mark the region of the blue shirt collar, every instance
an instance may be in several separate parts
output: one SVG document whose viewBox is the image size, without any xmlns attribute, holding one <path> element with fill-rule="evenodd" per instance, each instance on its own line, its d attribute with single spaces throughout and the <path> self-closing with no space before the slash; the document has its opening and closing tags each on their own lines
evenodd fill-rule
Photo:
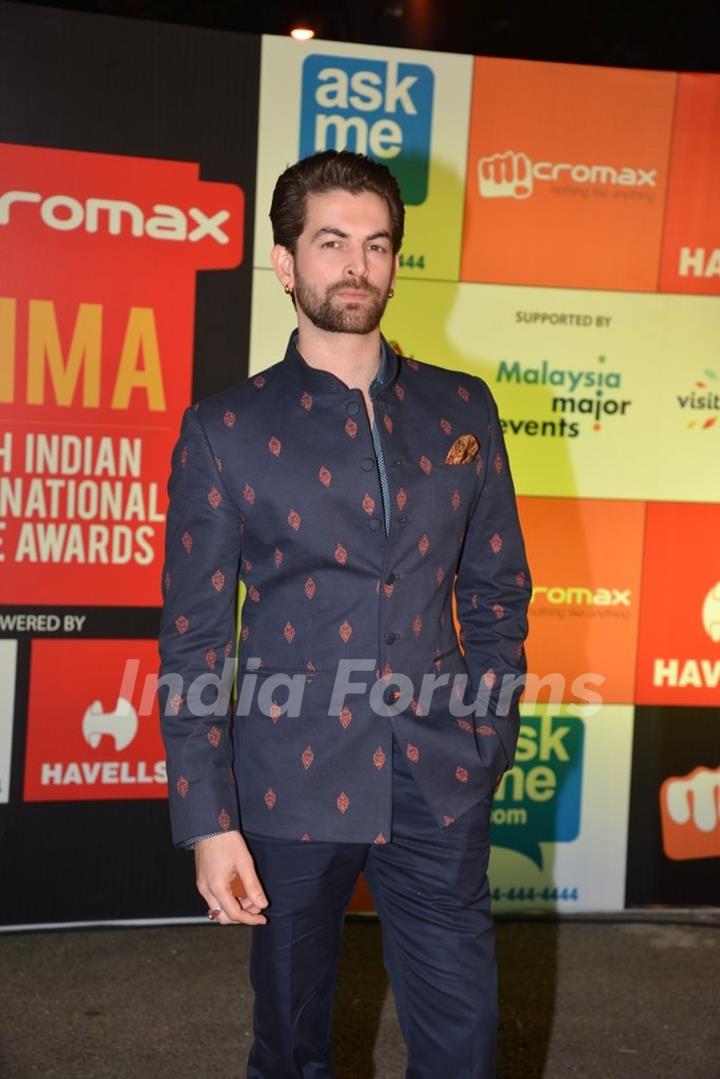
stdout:
<svg viewBox="0 0 720 1079">
<path fill-rule="evenodd" d="M 306 362 L 297 349 L 298 330 L 294 330 L 290 337 L 283 363 L 284 373 L 304 390 L 311 393 L 348 393 L 348 388 L 344 382 L 331 372 L 313 367 Z M 399 373 L 399 359 L 384 337 L 381 335 L 381 355 L 379 367 L 370 385 L 375 392 L 381 392 L 391 388 Z"/>
</svg>

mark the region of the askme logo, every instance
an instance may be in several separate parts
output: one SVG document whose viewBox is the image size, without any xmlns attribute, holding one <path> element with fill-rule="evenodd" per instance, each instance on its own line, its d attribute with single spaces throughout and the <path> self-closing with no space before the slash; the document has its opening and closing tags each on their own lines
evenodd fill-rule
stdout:
<svg viewBox="0 0 720 1079">
<path fill-rule="evenodd" d="M 390 166 L 407 204 L 416 205 L 425 201 L 428 191 L 434 76 L 431 68 L 420 64 L 312 54 L 303 63 L 300 144 L 300 157 L 329 149 L 346 149 L 363 154 Z"/>
<path fill-rule="evenodd" d="M 523 715 L 513 767 L 504 774 L 496 792 L 492 812 L 492 843 L 521 853 L 543 868 L 542 843 L 572 842 L 579 836 L 585 735 L 585 726 L 582 719 L 569 715 L 547 713 L 535 716 Z"/>
<path fill-rule="evenodd" d="M 191 205 L 186 211 L 172 204 L 156 203 L 151 206 L 151 214 L 147 214 L 137 204 L 127 200 L 93 197 L 81 200 L 67 194 L 44 195 L 36 191 L 10 190 L 0 196 L 0 226 L 10 226 L 21 213 L 28 213 L 27 205 L 33 205 L 40 221 L 49 229 L 62 232 L 81 230 L 93 234 L 101 232 L 111 236 L 119 236 L 124 233 L 136 238 L 145 236 L 156 240 L 198 242 L 206 237 L 221 245 L 227 245 L 231 239 L 221 227 L 230 219 L 230 211 L 225 208 L 210 215 Z"/>
<path fill-rule="evenodd" d="M 479 195 L 485 198 L 510 198 L 521 200 L 529 198 L 534 192 L 536 180 L 542 183 L 557 182 L 638 188 L 656 186 L 657 170 L 636 168 L 627 166 L 617 167 L 611 165 L 541 161 L 533 162 L 525 152 L 507 151 L 478 159 Z"/>
</svg>

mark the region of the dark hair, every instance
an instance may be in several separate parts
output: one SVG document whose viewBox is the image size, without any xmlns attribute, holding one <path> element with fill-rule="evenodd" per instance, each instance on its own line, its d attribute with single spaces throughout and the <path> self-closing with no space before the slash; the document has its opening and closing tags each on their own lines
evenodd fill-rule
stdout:
<svg viewBox="0 0 720 1079">
<path fill-rule="evenodd" d="M 274 242 L 285 247 L 294 255 L 298 238 L 303 230 L 305 223 L 307 196 L 338 190 L 346 191 L 354 195 L 366 192 L 375 193 L 387 202 L 391 220 L 391 241 L 394 254 L 401 248 L 404 228 L 404 206 L 397 181 L 387 167 L 361 154 L 348 151 L 327 150 L 307 157 L 286 169 L 277 180 L 273 194 L 270 212 Z"/>
</svg>

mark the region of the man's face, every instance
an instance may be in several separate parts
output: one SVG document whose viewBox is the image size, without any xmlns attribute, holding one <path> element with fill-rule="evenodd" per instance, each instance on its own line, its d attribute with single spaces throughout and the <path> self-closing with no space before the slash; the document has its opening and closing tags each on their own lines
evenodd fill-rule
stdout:
<svg viewBox="0 0 720 1079">
<path fill-rule="evenodd" d="M 397 261 L 392 251 L 390 214 L 385 199 L 368 191 L 357 195 L 338 190 L 307 197 L 305 228 L 299 238 L 292 264 L 290 285 L 293 289 L 298 309 L 320 330 L 337 333 L 367 334 L 376 329 L 382 317 L 395 277 Z"/>
</svg>

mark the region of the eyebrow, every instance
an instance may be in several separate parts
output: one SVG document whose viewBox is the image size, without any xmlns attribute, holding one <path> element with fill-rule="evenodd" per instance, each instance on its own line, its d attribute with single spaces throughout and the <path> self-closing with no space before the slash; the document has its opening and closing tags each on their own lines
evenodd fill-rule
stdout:
<svg viewBox="0 0 720 1079">
<path fill-rule="evenodd" d="M 343 239 L 349 238 L 349 234 L 338 228 L 329 226 L 318 229 L 313 238 L 316 239 L 322 235 L 328 234 L 336 236 Z M 381 238 L 389 240 L 391 239 L 390 233 L 386 230 L 379 230 L 366 236 L 365 241 L 370 241 Z"/>
</svg>

